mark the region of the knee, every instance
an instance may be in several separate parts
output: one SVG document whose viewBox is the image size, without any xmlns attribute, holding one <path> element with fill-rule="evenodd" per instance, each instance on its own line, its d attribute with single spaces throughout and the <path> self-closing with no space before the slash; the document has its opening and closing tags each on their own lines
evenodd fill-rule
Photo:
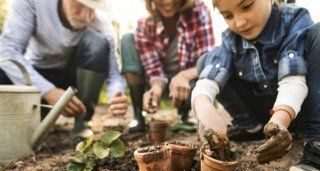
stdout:
<svg viewBox="0 0 320 171">
<path fill-rule="evenodd" d="M 129 44 L 134 43 L 134 34 L 132 33 L 127 33 L 123 35 L 121 39 L 121 46 L 125 46 Z"/>
<path fill-rule="evenodd" d="M 88 31 L 82 38 L 79 43 L 78 48 L 80 50 L 82 50 L 86 52 L 86 53 L 90 53 L 90 56 L 93 57 L 104 57 L 106 60 L 106 56 L 108 56 L 110 51 L 110 44 L 108 39 L 103 35 L 99 33 Z"/>
<path fill-rule="evenodd" d="M 90 69 L 91 67 L 97 68 L 93 70 L 99 70 L 99 72 L 105 72 L 108 65 L 110 50 L 110 45 L 109 40 L 102 35 L 103 34 L 88 31 L 85 34 L 81 39 L 79 43 L 76 51 L 76 55 L 78 59 L 79 64 L 77 64 L 81 67 Z"/>
</svg>

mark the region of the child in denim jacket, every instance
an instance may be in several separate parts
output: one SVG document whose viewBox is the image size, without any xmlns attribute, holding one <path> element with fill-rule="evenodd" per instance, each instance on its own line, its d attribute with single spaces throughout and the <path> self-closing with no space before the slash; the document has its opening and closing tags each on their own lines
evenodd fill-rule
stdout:
<svg viewBox="0 0 320 171">
<path fill-rule="evenodd" d="M 201 73 L 195 88 L 192 93 L 192 107 L 199 121 L 199 132 L 212 130 L 222 137 L 232 140 L 254 140 L 262 138 L 264 133 L 268 140 L 256 150 L 258 163 L 263 163 L 280 158 L 290 150 L 292 138 L 288 130 L 300 130 L 305 127 L 305 143 L 303 157 L 299 164 L 290 168 L 301 170 L 320 168 L 320 68 L 320 47 L 315 46 L 320 43 L 320 24 L 314 25 L 309 13 L 306 9 L 297 7 L 291 4 L 279 4 L 271 0 L 213 0 L 213 4 L 223 16 L 229 27 L 223 34 L 223 41 L 221 46 L 206 54 L 197 66 Z M 228 128 L 223 118 L 217 111 L 212 103 L 216 97 L 233 118 L 233 126 Z"/>
</svg>

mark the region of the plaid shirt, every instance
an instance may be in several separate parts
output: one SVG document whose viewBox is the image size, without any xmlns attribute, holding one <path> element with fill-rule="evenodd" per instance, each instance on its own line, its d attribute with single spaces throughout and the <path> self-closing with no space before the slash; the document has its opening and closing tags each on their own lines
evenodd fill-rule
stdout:
<svg viewBox="0 0 320 171">
<path fill-rule="evenodd" d="M 177 22 L 178 42 L 177 46 L 178 50 L 180 69 L 183 70 L 189 68 L 194 67 L 198 58 L 203 54 L 211 50 L 214 44 L 214 39 L 211 16 L 208 8 L 201 1 L 197 1 L 192 9 L 188 10 L 181 14 Z M 156 79 L 169 80 L 163 70 L 162 58 L 167 55 L 167 51 L 170 41 L 169 43 L 170 38 L 165 33 L 163 23 L 157 19 L 146 18 L 138 21 L 138 26 L 135 35 L 136 46 L 146 73 L 147 79 L 150 81 Z"/>
</svg>

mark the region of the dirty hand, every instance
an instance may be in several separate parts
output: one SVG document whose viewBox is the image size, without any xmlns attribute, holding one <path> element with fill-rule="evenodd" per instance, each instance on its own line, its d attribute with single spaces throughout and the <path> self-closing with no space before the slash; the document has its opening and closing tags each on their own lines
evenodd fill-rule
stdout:
<svg viewBox="0 0 320 171">
<path fill-rule="evenodd" d="M 208 156 L 212 157 L 219 160 L 225 161 L 227 160 L 233 155 L 231 151 L 230 146 L 228 139 L 221 135 L 220 135 L 212 129 L 210 127 L 209 129 L 204 126 L 203 124 L 199 123 L 198 126 L 198 136 L 200 140 L 201 144 L 201 151 Z"/>
<path fill-rule="evenodd" d="M 170 97 L 172 98 L 172 105 L 177 108 L 179 108 L 181 104 L 184 100 L 187 100 L 190 94 L 191 89 L 189 83 L 190 80 L 182 73 L 184 72 L 180 72 L 175 76 L 173 77 L 170 83 L 169 88 L 170 93 L 169 96 Z"/>
<path fill-rule="evenodd" d="M 267 138 L 269 138 L 269 140 L 258 148 L 256 151 L 257 155 L 257 159 L 259 163 L 265 163 L 275 159 L 280 158 L 289 152 L 290 148 L 291 148 L 292 138 L 289 132 L 286 127 L 283 126 L 272 122 L 267 123 L 264 128 L 264 133 Z"/>
<path fill-rule="evenodd" d="M 75 117 L 83 114 L 86 113 L 86 108 L 84 104 L 75 96 L 74 96 L 69 102 L 63 111 L 62 114 L 67 117 Z M 62 96 L 65 92 L 65 90 L 58 88 L 56 88 L 46 93 L 43 98 L 49 105 L 54 106 L 57 102 Z"/>
<path fill-rule="evenodd" d="M 108 103 L 110 113 L 114 115 L 115 116 L 124 116 L 126 114 L 128 105 L 127 100 L 128 102 L 127 96 L 119 91 L 115 95 Z"/>
<path fill-rule="evenodd" d="M 150 90 L 144 93 L 143 98 L 143 110 L 150 114 L 153 114 L 157 112 L 158 104 L 165 86 L 165 84 L 164 82 L 159 80 L 155 80 L 151 85 L 151 86 Z"/>
</svg>

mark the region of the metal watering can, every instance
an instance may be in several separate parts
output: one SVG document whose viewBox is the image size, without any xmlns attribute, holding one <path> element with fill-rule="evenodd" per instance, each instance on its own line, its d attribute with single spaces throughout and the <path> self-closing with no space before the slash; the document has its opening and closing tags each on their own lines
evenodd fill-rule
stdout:
<svg viewBox="0 0 320 171">
<path fill-rule="evenodd" d="M 61 112 L 75 94 L 78 91 L 70 86 L 63 96 L 58 101 L 51 110 L 44 120 L 40 124 L 40 91 L 36 88 L 31 86 L 29 75 L 23 65 L 16 61 L 15 60 L 0 58 L 0 62 L 9 61 L 17 65 L 23 74 L 25 86 L 11 85 L 0 85 L 0 162 L 14 160 L 29 154 L 32 154 L 37 148 L 55 123 Z"/>
</svg>

